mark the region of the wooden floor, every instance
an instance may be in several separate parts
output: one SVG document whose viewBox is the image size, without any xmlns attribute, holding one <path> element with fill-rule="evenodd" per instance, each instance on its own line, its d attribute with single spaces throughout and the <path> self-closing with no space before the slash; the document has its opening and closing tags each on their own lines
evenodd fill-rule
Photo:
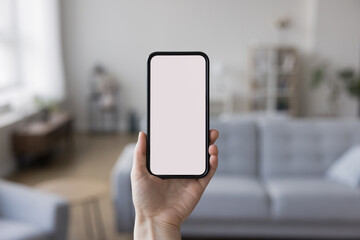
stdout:
<svg viewBox="0 0 360 240">
<path fill-rule="evenodd" d="M 123 148 L 129 143 L 136 141 L 137 135 L 98 135 L 76 134 L 74 138 L 74 142 L 71 148 L 67 148 L 63 146 L 59 149 L 50 162 L 36 164 L 26 169 L 20 171 L 9 177 L 10 180 L 31 186 L 44 181 L 61 177 L 75 177 L 99 179 L 109 184 L 110 172 Z M 109 195 L 101 201 L 101 208 L 106 229 L 107 239 L 114 240 L 128 240 L 132 239 L 131 234 L 120 234 L 116 233 L 112 205 Z M 77 240 L 88 239 L 85 234 L 83 217 L 81 208 L 77 207 L 73 207 L 71 213 L 69 235 L 69 240 Z"/>
</svg>

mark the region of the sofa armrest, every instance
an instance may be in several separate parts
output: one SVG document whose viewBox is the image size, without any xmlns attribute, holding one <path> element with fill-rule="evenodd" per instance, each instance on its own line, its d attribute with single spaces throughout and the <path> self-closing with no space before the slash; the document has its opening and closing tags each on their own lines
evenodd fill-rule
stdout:
<svg viewBox="0 0 360 240">
<path fill-rule="evenodd" d="M 111 181 L 112 197 L 115 209 L 116 226 L 118 231 L 125 232 L 130 232 L 133 230 L 135 215 L 134 209 L 132 201 L 132 197 L 130 175 L 132 166 L 133 158 L 133 153 L 135 144 L 128 144 L 124 149 L 117 161 L 112 171 L 111 177 Z"/>
<path fill-rule="evenodd" d="M 66 239 L 67 230 L 68 226 L 69 206 L 66 200 L 59 196 L 44 192 L 21 185 L 2 180 L 0 182 L 0 216 L 5 218 L 29 223 L 49 233 L 53 237 L 51 238 L 57 240 Z"/>
</svg>

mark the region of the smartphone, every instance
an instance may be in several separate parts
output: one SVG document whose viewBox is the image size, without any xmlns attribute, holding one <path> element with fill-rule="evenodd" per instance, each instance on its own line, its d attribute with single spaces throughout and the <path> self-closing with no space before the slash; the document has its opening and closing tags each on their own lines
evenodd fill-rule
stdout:
<svg viewBox="0 0 360 240">
<path fill-rule="evenodd" d="M 205 53 L 201 52 L 155 52 L 149 55 L 147 66 L 148 81 L 147 94 L 147 167 L 150 173 L 161 178 L 200 178 L 207 175 L 209 168 L 209 156 L 208 152 L 209 140 L 209 59 Z"/>
</svg>

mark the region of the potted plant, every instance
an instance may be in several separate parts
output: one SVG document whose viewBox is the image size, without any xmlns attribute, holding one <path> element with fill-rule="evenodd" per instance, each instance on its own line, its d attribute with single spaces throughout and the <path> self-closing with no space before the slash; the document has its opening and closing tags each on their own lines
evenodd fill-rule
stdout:
<svg viewBox="0 0 360 240">
<path fill-rule="evenodd" d="M 317 88 L 321 85 L 325 85 L 326 86 L 328 90 L 328 94 L 327 98 L 328 102 L 329 115 L 333 117 L 337 115 L 338 107 L 338 101 L 341 91 L 341 85 L 340 81 L 337 80 L 332 71 L 328 70 L 330 69 L 330 65 L 328 63 L 324 62 L 318 66 L 314 69 L 313 68 L 311 79 L 311 85 L 313 88 Z"/>
<path fill-rule="evenodd" d="M 52 113 L 56 112 L 58 109 L 58 104 L 53 100 L 46 100 L 43 98 L 39 96 L 35 96 L 34 98 L 34 102 L 40 112 L 40 118 L 43 122 L 47 122 L 50 118 Z"/>
<path fill-rule="evenodd" d="M 350 68 L 345 69 L 341 70 L 338 73 L 338 78 L 342 80 L 349 94 L 357 100 L 358 104 L 358 115 L 360 118 L 360 74 L 356 74 L 354 70 Z"/>
<path fill-rule="evenodd" d="M 323 83 L 325 83 L 329 89 L 329 94 L 328 98 L 329 102 L 330 112 L 331 115 L 336 115 L 337 106 L 338 98 L 340 94 L 340 91 L 343 85 L 350 95 L 351 96 L 357 99 L 358 105 L 358 115 L 360 118 L 360 74 L 356 74 L 356 73 L 353 69 L 349 68 L 340 69 L 336 74 L 329 74 L 328 68 L 330 67 L 326 64 L 317 67 L 312 71 L 311 84 L 313 87 L 317 87 Z"/>
</svg>

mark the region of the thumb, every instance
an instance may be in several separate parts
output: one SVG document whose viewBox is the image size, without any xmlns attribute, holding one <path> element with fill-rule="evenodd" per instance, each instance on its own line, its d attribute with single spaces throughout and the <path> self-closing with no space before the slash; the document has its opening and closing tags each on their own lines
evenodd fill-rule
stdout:
<svg viewBox="0 0 360 240">
<path fill-rule="evenodd" d="M 140 131 L 138 136 L 138 140 L 134 150 L 133 169 L 145 169 L 146 167 L 146 135 L 145 133 Z"/>
</svg>

